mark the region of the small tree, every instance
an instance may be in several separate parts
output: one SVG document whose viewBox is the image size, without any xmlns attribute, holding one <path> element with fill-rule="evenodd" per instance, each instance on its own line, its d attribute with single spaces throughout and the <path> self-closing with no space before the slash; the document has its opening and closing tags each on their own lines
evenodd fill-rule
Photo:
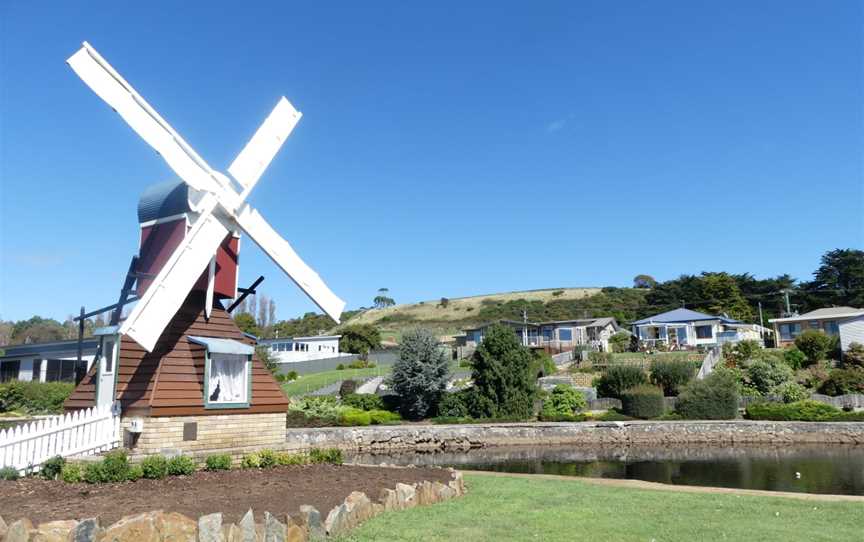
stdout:
<svg viewBox="0 0 864 542">
<path fill-rule="evenodd" d="M 447 308 L 449 304 L 449 299 L 445 297 L 440 298 L 439 307 L 443 308 Z"/>
<path fill-rule="evenodd" d="M 634 288 L 652 288 L 657 285 L 657 281 L 651 276 L 646 274 L 641 274 L 636 276 L 633 280 Z"/>
<path fill-rule="evenodd" d="M 239 327 L 241 331 L 257 336 L 261 335 L 261 331 L 257 325 L 254 316 L 247 312 L 241 312 L 234 315 L 235 324 Z"/>
<path fill-rule="evenodd" d="M 529 350 L 521 345 L 511 329 L 500 324 L 494 324 L 488 328 L 486 335 L 474 353 L 472 363 L 473 395 L 469 408 L 473 417 L 501 417 L 528 418 L 532 413 L 533 401 L 536 395 L 535 377 L 532 373 L 533 365 L 533 358 Z"/>
<path fill-rule="evenodd" d="M 408 332 L 403 336 L 398 359 L 394 365 L 391 380 L 394 391 L 400 396 L 402 413 L 407 417 L 417 419 L 425 417 L 435 409 L 446 387 L 449 376 L 448 360 L 431 331 L 423 329 L 416 329 Z"/>
<path fill-rule="evenodd" d="M 843 355 L 843 363 L 844 367 L 855 367 L 864 369 L 864 345 L 857 342 L 853 342 L 848 345 L 847 351 Z"/>
<path fill-rule="evenodd" d="M 612 335 L 609 339 L 609 343 L 611 348 L 613 352 L 619 353 L 626 352 L 630 344 L 630 334 L 622 330 Z"/>
<path fill-rule="evenodd" d="M 366 359 L 370 350 L 380 348 L 381 344 L 381 338 L 379 330 L 371 324 L 356 324 L 347 326 L 341 330 L 340 349 L 343 352 L 359 354 L 361 358 Z"/>
<path fill-rule="evenodd" d="M 800 334 L 795 340 L 796 347 L 804 353 L 807 358 L 808 363 L 812 364 L 825 359 L 832 346 L 832 340 L 830 336 L 818 330 L 807 330 Z"/>
</svg>

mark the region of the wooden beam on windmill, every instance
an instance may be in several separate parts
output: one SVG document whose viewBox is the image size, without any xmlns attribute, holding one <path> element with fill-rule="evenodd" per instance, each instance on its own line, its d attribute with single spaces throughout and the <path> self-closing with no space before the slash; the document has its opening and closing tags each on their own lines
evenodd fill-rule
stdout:
<svg viewBox="0 0 864 542">
<path fill-rule="evenodd" d="M 227 310 L 229 314 L 246 299 L 247 296 L 252 295 L 257 293 L 256 290 L 257 286 L 264 280 L 264 276 L 260 276 L 247 288 L 238 288 L 238 291 L 241 292 L 241 296 L 230 305 Z"/>
<path fill-rule="evenodd" d="M 137 255 L 133 255 L 127 273 L 124 283 L 119 296 L 116 308 L 112 312 L 110 322 L 110 326 L 118 325 L 123 311 L 123 307 L 126 303 L 133 286 L 136 280 L 135 272 L 137 265 L 138 259 Z"/>
</svg>

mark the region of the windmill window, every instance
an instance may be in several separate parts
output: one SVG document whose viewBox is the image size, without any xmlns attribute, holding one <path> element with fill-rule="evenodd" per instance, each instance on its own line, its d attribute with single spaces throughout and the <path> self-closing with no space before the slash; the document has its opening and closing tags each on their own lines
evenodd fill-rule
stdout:
<svg viewBox="0 0 864 542">
<path fill-rule="evenodd" d="M 208 402 L 212 404 L 227 404 L 248 403 L 248 383 L 249 379 L 248 370 L 248 356 L 242 355 L 213 353 L 210 357 L 210 367 L 208 381 Z"/>
</svg>

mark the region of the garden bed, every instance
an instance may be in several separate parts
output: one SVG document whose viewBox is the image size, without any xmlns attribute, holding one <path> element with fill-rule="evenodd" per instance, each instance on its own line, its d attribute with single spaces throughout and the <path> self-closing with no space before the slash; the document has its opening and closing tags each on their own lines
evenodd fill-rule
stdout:
<svg viewBox="0 0 864 542">
<path fill-rule="evenodd" d="M 189 476 L 106 484 L 68 483 L 31 478 L 14 481 L 0 481 L 0 514 L 7 523 L 26 517 L 35 522 L 85 518 L 97 516 L 106 524 L 130 515 L 157 510 L 175 512 L 194 517 L 221 511 L 226 522 L 238 522 L 248 510 L 267 511 L 275 515 L 296 514 L 301 505 L 311 505 L 324 513 L 341 504 L 352 491 L 362 492 L 376 500 L 383 489 L 395 487 L 397 483 L 412 484 L 423 481 L 447 483 L 451 480 L 451 472 L 443 469 L 425 468 L 396 468 L 319 465 L 278 467 L 264 470 L 252 469 L 209 472 L 201 471 Z"/>
</svg>

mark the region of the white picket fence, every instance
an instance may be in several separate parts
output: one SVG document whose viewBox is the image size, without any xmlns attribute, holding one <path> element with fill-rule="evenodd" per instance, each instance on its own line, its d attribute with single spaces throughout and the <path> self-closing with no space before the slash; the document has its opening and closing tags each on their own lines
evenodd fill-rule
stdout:
<svg viewBox="0 0 864 542">
<path fill-rule="evenodd" d="M 44 419 L 0 431 L 0 468 L 12 466 L 22 473 L 30 471 L 37 471 L 46 460 L 56 456 L 90 455 L 112 449 L 120 444 L 120 425 L 119 404 L 112 406 L 94 407 Z"/>
</svg>

